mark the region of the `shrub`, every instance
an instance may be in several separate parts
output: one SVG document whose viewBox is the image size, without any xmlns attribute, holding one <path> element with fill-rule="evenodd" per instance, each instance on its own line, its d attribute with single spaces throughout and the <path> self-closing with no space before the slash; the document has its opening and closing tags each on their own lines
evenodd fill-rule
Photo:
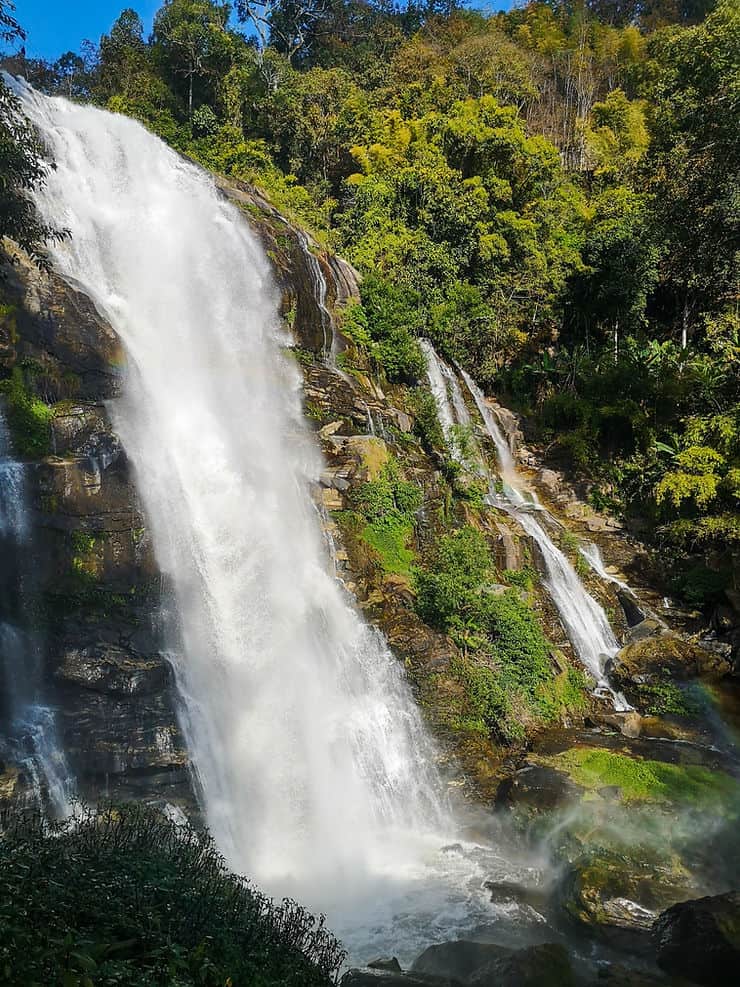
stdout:
<svg viewBox="0 0 740 987">
<path fill-rule="evenodd" d="M 382 367 L 389 381 L 412 384 L 423 378 L 425 371 L 425 361 L 416 337 L 421 327 L 420 300 L 416 293 L 376 276 L 368 276 L 363 282 L 361 289 L 362 304 L 366 315 L 368 330 L 375 344 L 373 354 Z"/>
<path fill-rule="evenodd" d="M 335 938 L 325 929 L 323 917 L 316 918 L 289 899 L 277 905 L 228 870 L 209 835 L 179 826 L 141 805 L 125 805 L 82 814 L 69 821 L 50 826 L 34 815 L 5 817 L 0 842 L 0 968 L 5 983 L 26 985 L 67 984 L 79 987 L 152 985 L 218 987 L 229 984 L 257 987 L 324 987 L 335 983 L 344 954 Z"/>
<path fill-rule="evenodd" d="M 480 593 L 483 582 L 491 576 L 492 562 L 487 543 L 481 532 L 469 525 L 441 538 L 429 568 L 419 569 L 416 574 L 417 598 L 417 609 L 421 617 L 429 624 L 447 630 L 454 621 L 458 623 L 468 621 L 479 627 Z"/>
<path fill-rule="evenodd" d="M 366 522 L 361 531 L 361 537 L 375 552 L 384 571 L 410 577 L 415 553 L 408 546 L 414 529 L 415 515 L 422 502 L 422 493 L 418 486 L 403 479 L 397 462 L 390 458 L 384 465 L 376 478 L 363 484 L 353 492 L 351 499 L 356 513 Z"/>
<path fill-rule="evenodd" d="M 53 414 L 52 408 L 30 392 L 27 386 L 22 369 L 16 366 L 9 378 L 0 383 L 0 396 L 5 398 L 7 420 L 16 454 L 25 457 L 42 457 L 48 454 L 50 449 L 50 424 Z"/>
</svg>

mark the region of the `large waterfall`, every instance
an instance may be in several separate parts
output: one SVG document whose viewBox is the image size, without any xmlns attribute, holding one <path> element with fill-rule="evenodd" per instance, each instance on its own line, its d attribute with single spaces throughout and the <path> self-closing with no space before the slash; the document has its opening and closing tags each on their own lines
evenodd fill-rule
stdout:
<svg viewBox="0 0 740 987">
<path fill-rule="evenodd" d="M 502 483 L 502 494 L 492 493 L 493 504 L 511 515 L 538 546 L 545 566 L 545 585 L 558 611 L 562 623 L 578 657 L 594 678 L 598 690 L 610 696 L 616 708 L 624 710 L 629 708 L 623 696 L 611 690 L 605 671 L 606 661 L 618 651 L 618 643 L 603 609 L 587 591 L 570 561 L 556 545 L 536 516 L 538 505 L 535 498 L 526 490 L 518 473 L 508 444 L 481 390 L 465 371 L 460 372 L 496 450 L 499 471 Z M 444 434 L 453 455 L 459 456 L 459 449 L 456 443 L 455 426 L 469 427 L 471 421 L 456 374 L 436 353 L 428 341 L 423 341 L 422 346 L 427 364 L 428 375 Z"/>
<path fill-rule="evenodd" d="M 70 230 L 70 238 L 52 250 L 56 269 L 87 292 L 120 335 L 130 360 L 124 396 L 109 409 L 132 462 L 163 572 L 172 579 L 181 626 L 181 646 L 173 659 L 182 705 L 182 717 L 210 827 L 232 865 L 276 891 L 321 887 L 371 869 L 388 854 L 392 832 L 441 828 L 442 815 L 433 754 L 399 666 L 380 636 L 359 618 L 332 573 L 308 486 L 321 475 L 321 459 L 303 423 L 299 373 L 282 349 L 288 341 L 277 317 L 277 301 L 266 259 L 239 213 L 219 196 L 209 176 L 183 160 L 134 121 L 118 116 L 21 89 L 25 109 L 51 148 L 57 166 L 36 201 L 46 221 Z"/>
</svg>

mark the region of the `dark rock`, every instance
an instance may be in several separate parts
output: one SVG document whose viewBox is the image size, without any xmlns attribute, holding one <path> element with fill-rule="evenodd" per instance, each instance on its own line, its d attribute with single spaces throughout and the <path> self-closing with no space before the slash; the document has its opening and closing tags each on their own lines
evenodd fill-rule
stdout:
<svg viewBox="0 0 740 987">
<path fill-rule="evenodd" d="M 737 983 L 740 978 L 740 892 L 736 891 L 721 895 L 686 901 L 674 905 L 658 916 L 653 929 L 653 938 L 659 966 L 669 973 L 709 987 Z"/>
<path fill-rule="evenodd" d="M 497 958 L 473 974 L 467 981 L 472 987 L 575 987 L 576 981 L 570 958 L 566 948 L 559 944 L 547 943 L 518 950 Z"/>
<path fill-rule="evenodd" d="M 496 805 L 501 806 L 515 806 L 528 812 L 534 814 L 555 810 L 573 802 L 579 798 L 583 790 L 568 778 L 566 774 L 546 766 L 533 764 L 525 766 L 500 784 L 496 797 Z"/>
<path fill-rule="evenodd" d="M 340 987 L 464 987 L 460 981 L 418 974 L 365 969 L 366 970 L 352 969 L 345 974 L 341 981 Z"/>
<path fill-rule="evenodd" d="M 493 944 L 466 940 L 458 940 L 446 942 L 428 947 L 412 964 L 411 972 L 415 974 L 423 974 L 449 978 L 467 983 L 473 974 L 497 960 L 509 956 L 512 951 L 508 948 Z"/>
<path fill-rule="evenodd" d="M 26 254 L 6 241 L 0 261 L 0 275 L 4 281 L 4 291 L 8 299 L 17 306 L 16 319 L 16 360 L 33 359 L 41 369 L 43 390 L 48 400 L 56 401 L 71 398 L 94 401 L 115 396 L 119 390 L 124 357 L 122 347 L 114 331 L 97 312 L 93 303 L 86 295 L 66 283 L 53 271 L 45 271 L 35 265 Z"/>
<path fill-rule="evenodd" d="M 639 625 L 644 624 L 648 616 L 647 612 L 634 595 L 631 590 L 620 587 L 617 591 L 617 596 L 623 610 L 629 628 L 636 629 Z M 657 622 L 659 627 L 661 622 Z"/>
<path fill-rule="evenodd" d="M 587 987 L 624 987 L 666 987 L 666 980 L 660 975 L 641 969 L 636 969 L 615 963 L 605 963 L 600 965 L 594 975 L 586 980 Z M 671 980 L 672 987 L 677 987 L 676 982 Z"/>
<path fill-rule="evenodd" d="M 161 655 L 141 656 L 132 651 L 104 644 L 82 648 L 72 648 L 65 652 L 56 671 L 57 678 L 99 692 L 122 696 L 144 695 L 160 690 L 169 684 L 171 679 L 169 667 Z"/>
<path fill-rule="evenodd" d="M 402 973 L 402 969 L 398 960 L 396 957 L 379 958 L 368 963 L 367 965 L 368 969 L 379 970 Z"/>
</svg>

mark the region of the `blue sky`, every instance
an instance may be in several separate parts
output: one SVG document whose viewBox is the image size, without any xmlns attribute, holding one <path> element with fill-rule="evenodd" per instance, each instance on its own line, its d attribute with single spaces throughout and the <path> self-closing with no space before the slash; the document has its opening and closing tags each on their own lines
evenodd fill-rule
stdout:
<svg viewBox="0 0 740 987">
<path fill-rule="evenodd" d="M 97 42 L 101 34 L 107 32 L 121 11 L 127 7 L 136 9 L 144 21 L 146 31 L 150 29 L 153 16 L 161 4 L 161 0 L 14 0 L 16 8 L 16 17 L 28 34 L 26 46 L 27 52 L 31 57 L 55 58 L 67 50 L 78 50 L 82 41 L 87 38 Z"/>
<path fill-rule="evenodd" d="M 161 5 L 162 0 L 14 0 L 16 7 L 16 17 L 28 34 L 26 48 L 28 56 L 52 59 L 69 50 L 78 51 L 82 41 L 86 38 L 97 42 L 102 34 L 108 31 L 123 8 L 134 7 L 143 19 L 146 33 L 150 30 L 154 14 Z M 511 5 L 511 0 L 480 0 L 472 5 L 484 9 L 501 9 Z"/>
</svg>

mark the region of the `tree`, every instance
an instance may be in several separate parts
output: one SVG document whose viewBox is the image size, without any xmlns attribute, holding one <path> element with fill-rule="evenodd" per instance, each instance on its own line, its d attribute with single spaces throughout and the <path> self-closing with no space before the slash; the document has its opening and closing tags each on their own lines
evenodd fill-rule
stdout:
<svg viewBox="0 0 740 987">
<path fill-rule="evenodd" d="M 23 113 L 20 102 L 0 76 L 0 237 L 12 238 L 33 257 L 38 260 L 44 241 L 63 235 L 41 221 L 28 194 L 43 183 L 50 164 L 45 160 L 44 150 L 35 132 Z M 25 33 L 13 16 L 14 6 L 4 0 L 0 0 L 0 40 L 7 45 L 25 41 Z"/>
<path fill-rule="evenodd" d="M 163 51 L 175 74 L 184 76 L 187 81 L 187 91 L 188 119 L 192 121 L 193 111 L 194 79 L 217 75 L 219 69 L 224 68 L 230 45 L 230 39 L 227 27 L 231 9 L 229 3 L 211 2 L 207 0 L 167 0 L 154 19 L 153 40 Z"/>
<path fill-rule="evenodd" d="M 293 63 L 296 57 L 307 52 L 310 44 L 312 31 L 329 9 L 329 0 L 242 0 L 237 0 L 236 5 L 237 15 L 241 21 L 251 23 L 257 32 L 259 49 L 263 52 L 272 44 Z"/>
</svg>

